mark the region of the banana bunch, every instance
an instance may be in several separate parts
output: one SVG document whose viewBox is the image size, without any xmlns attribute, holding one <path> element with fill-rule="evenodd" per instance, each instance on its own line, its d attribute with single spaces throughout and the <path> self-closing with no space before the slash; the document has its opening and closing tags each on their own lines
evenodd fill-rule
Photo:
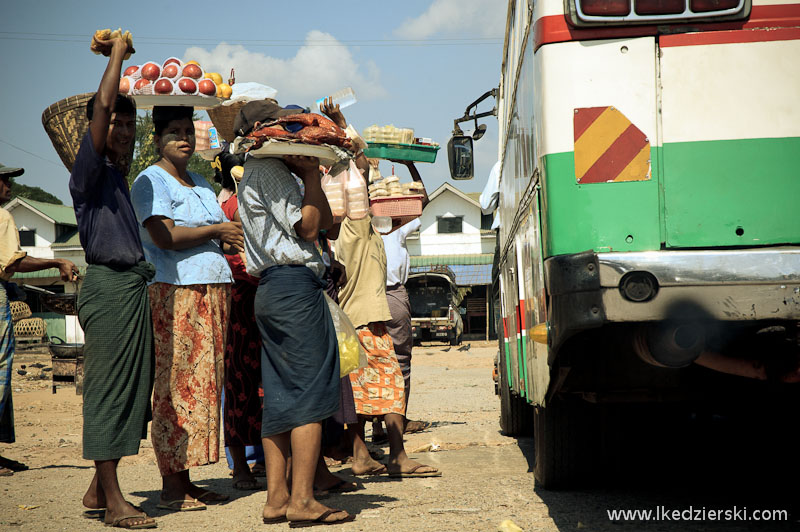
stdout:
<svg viewBox="0 0 800 532">
<path fill-rule="evenodd" d="M 115 38 L 122 38 L 127 43 L 130 48 L 133 48 L 132 34 L 128 31 L 122 32 L 121 28 L 116 29 L 118 30 L 104 29 L 97 30 L 94 34 L 90 43 L 90 48 L 95 54 L 100 55 L 101 53 L 95 46 L 95 39 L 100 40 L 107 40 Z M 126 53 L 123 60 L 127 60 L 131 57 L 131 53 Z"/>
</svg>

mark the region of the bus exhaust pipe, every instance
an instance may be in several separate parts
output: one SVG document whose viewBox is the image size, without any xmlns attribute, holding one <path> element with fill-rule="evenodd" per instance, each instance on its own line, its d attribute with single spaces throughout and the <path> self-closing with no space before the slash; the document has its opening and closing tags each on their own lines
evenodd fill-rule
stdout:
<svg viewBox="0 0 800 532">
<path fill-rule="evenodd" d="M 698 358 L 703 351 L 706 345 L 704 328 L 696 324 L 685 322 L 679 323 L 667 322 L 656 325 L 643 326 L 636 331 L 633 341 L 636 354 L 645 362 L 655 366 L 669 368 L 680 368 L 688 366 Z"/>
</svg>

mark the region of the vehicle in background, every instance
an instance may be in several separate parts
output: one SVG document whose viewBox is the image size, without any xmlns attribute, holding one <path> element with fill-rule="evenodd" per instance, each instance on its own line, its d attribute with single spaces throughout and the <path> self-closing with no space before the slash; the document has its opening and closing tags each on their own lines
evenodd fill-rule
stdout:
<svg viewBox="0 0 800 532">
<path fill-rule="evenodd" d="M 617 449 L 614 427 L 637 426 L 625 405 L 704 404 L 736 414 L 745 408 L 763 412 L 800 404 L 798 390 L 790 387 L 775 395 L 756 381 L 710 371 L 693 363 L 699 356 L 717 352 L 725 360 L 750 360 L 779 370 L 797 363 L 800 319 L 800 2 L 783 0 L 517 0 L 510 2 L 498 93 L 499 159 L 502 161 L 495 286 L 498 289 L 503 331 L 498 361 L 502 429 L 512 435 L 534 430 L 536 479 L 543 488 L 570 487 L 595 465 L 613 463 L 596 453 Z M 460 133 L 456 119 L 450 159 L 453 179 L 468 179 L 472 174 L 471 138 Z"/>
<path fill-rule="evenodd" d="M 414 343 L 437 340 L 454 345 L 460 345 L 463 331 L 463 322 L 459 310 L 459 305 L 462 298 L 452 273 L 446 270 L 410 274 L 405 286 L 408 292 L 411 308 L 412 334 Z"/>
</svg>

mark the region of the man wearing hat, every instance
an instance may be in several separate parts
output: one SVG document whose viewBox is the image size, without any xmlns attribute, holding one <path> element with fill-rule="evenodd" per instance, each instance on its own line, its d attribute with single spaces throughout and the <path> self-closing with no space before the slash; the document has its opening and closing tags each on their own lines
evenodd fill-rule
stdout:
<svg viewBox="0 0 800 532">
<path fill-rule="evenodd" d="M 320 182 L 319 161 L 314 157 L 286 156 L 282 159 L 250 157 L 245 163 L 243 177 L 239 186 L 239 211 L 243 226 L 248 273 L 260 279 L 255 298 L 255 314 L 262 340 L 261 369 L 264 394 L 261 433 L 266 461 L 268 497 L 261 515 L 265 523 L 289 522 L 292 527 L 348 522 L 353 517 L 346 512 L 327 508 L 313 498 L 313 482 L 321 446 L 322 422 L 339 409 L 339 362 L 336 334 L 324 295 L 323 277 L 325 266 L 315 244 L 319 231 L 332 227 L 333 218 Z M 298 111 L 281 108 L 273 99 L 246 103 L 235 121 L 234 132 L 243 137 L 260 125 Z M 291 493 L 286 480 L 287 459 L 292 454 Z M 303 195 L 292 173 L 301 179 L 306 188 Z"/>
<path fill-rule="evenodd" d="M 18 232 L 11 214 L 4 207 L 0 212 L 0 442 L 12 444 L 15 440 L 11 381 L 13 358 L 15 346 L 12 319 L 9 300 L 9 281 L 15 272 L 29 272 L 58 267 L 62 280 L 67 281 L 76 280 L 78 270 L 71 261 L 64 259 L 42 259 L 30 257 L 20 248 Z M 24 174 L 24 169 L 8 167 L 0 164 L 0 204 L 5 205 L 11 198 L 11 178 Z M 11 476 L 15 472 L 27 470 L 27 466 L 17 461 L 0 456 L 0 476 Z"/>
</svg>

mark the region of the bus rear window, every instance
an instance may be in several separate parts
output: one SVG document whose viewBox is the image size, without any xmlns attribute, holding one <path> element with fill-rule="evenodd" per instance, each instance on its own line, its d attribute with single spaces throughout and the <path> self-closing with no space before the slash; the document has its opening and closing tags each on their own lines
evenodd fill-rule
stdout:
<svg viewBox="0 0 800 532">
<path fill-rule="evenodd" d="M 570 17 L 574 25 L 580 26 L 655 23 L 659 24 L 692 20 L 727 20 L 745 18 L 750 12 L 752 0 L 570 0 Z"/>
</svg>

